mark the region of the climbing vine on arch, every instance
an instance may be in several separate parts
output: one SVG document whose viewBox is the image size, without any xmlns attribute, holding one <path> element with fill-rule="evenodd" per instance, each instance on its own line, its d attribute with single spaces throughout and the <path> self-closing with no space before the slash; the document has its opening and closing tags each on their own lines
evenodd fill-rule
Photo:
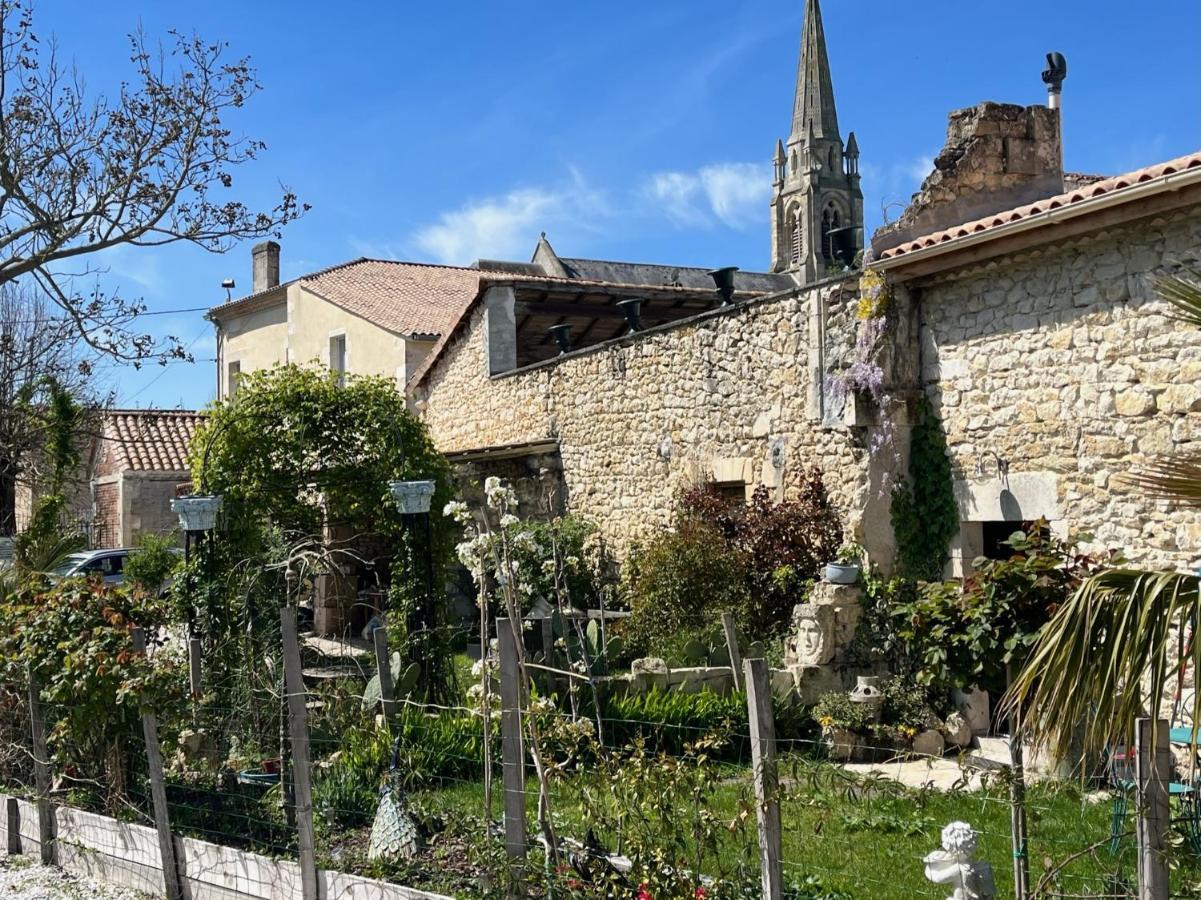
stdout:
<svg viewBox="0 0 1201 900">
<path fill-rule="evenodd" d="M 244 375 L 235 400 L 215 404 L 191 445 L 192 481 L 197 492 L 223 495 L 223 527 L 202 542 L 188 577 L 191 589 L 178 591 L 210 650 L 236 645 L 260 654 L 276 636 L 277 610 L 286 597 L 285 562 L 303 547 L 308 554 L 325 555 L 327 567 L 338 564 L 338 554 L 375 572 L 390 598 L 390 632 L 395 635 L 406 618 L 403 604 L 413 601 L 413 581 L 427 578 L 437 600 L 454 543 L 449 524 L 439 512 L 452 496 L 450 467 L 391 379 L 376 377 L 350 377 L 343 386 L 325 369 L 288 365 Z M 424 529 L 406 528 L 388 489 L 393 480 L 431 479 L 436 483 L 427 547 Z M 426 670 L 425 684 L 434 686 L 448 656 L 426 637 L 407 648 Z M 341 535 L 331 560 L 329 534 Z M 444 610 L 437 610 L 435 628 L 445 625 Z"/>
</svg>

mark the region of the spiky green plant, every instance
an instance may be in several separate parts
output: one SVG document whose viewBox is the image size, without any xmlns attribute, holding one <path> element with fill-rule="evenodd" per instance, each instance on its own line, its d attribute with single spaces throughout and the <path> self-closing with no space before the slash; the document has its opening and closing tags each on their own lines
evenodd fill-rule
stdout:
<svg viewBox="0 0 1201 900">
<path fill-rule="evenodd" d="M 1098 751 L 1111 744 L 1129 739 L 1137 718 L 1191 665 L 1193 674 L 1201 670 L 1201 634 L 1187 642 L 1187 633 L 1201 625 L 1201 580 L 1195 575 L 1176 572 L 1153 572 L 1124 568 L 1103 571 L 1087 579 L 1042 631 L 1026 663 L 1002 703 L 1005 710 L 1021 705 L 1025 727 L 1036 743 L 1066 756 L 1081 725 L 1085 750 Z M 1152 499 L 1161 499 L 1196 508 L 1201 506 L 1201 456 L 1160 458 L 1119 478 L 1123 486 Z M 1157 294 L 1176 308 L 1175 318 L 1201 328 L 1201 273 L 1191 272 L 1186 276 L 1167 276 L 1156 282 Z M 1201 692 L 1194 692 L 1190 720 L 1201 723 Z"/>
</svg>

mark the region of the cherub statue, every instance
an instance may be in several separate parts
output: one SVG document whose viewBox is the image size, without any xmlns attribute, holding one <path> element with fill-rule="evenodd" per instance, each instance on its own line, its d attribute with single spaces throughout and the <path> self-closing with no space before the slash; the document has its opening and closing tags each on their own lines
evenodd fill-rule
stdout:
<svg viewBox="0 0 1201 900">
<path fill-rule="evenodd" d="M 991 900 L 997 895 L 991 865 L 975 858 L 977 843 L 976 833 L 969 824 L 962 822 L 952 822 L 942 830 L 942 849 L 934 851 L 924 858 L 926 878 L 933 883 L 952 886 L 954 892 L 947 900 Z"/>
</svg>

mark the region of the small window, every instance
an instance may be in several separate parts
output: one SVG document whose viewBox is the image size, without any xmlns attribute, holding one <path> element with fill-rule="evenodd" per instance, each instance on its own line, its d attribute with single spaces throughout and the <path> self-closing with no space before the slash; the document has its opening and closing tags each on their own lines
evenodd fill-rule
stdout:
<svg viewBox="0 0 1201 900">
<path fill-rule="evenodd" d="M 330 337 L 329 346 L 329 370 L 337 375 L 337 384 L 342 387 L 345 383 L 346 361 L 346 336 L 343 334 Z"/>
<path fill-rule="evenodd" d="M 732 510 L 745 505 L 747 501 L 745 481 L 731 481 L 727 482 L 716 482 L 713 487 Z"/>
<path fill-rule="evenodd" d="M 227 375 L 227 397 L 232 398 L 237 392 L 241 376 L 240 361 L 233 361 L 228 364 Z"/>
<path fill-rule="evenodd" d="M 991 560 L 1005 560 L 1010 558 L 1015 551 L 1005 543 L 1016 532 L 1024 532 L 1028 530 L 1030 523 L 1022 521 L 984 521 L 982 525 L 982 533 L 981 556 Z"/>
</svg>

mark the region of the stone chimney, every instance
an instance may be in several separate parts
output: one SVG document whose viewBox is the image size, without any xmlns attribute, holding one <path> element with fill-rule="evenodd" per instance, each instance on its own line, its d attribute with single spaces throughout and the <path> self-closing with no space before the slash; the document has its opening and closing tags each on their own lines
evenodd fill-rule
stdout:
<svg viewBox="0 0 1201 900">
<path fill-rule="evenodd" d="M 909 240 L 1063 192 L 1064 186 L 1058 110 L 1039 105 L 1029 107 L 987 102 L 950 113 L 946 143 L 934 163 L 935 167 L 898 221 L 877 230 L 871 239 L 875 255 Z"/>
<path fill-rule="evenodd" d="M 279 285 L 280 281 L 280 246 L 276 241 L 268 240 L 255 245 L 252 249 L 252 293 L 256 294 Z"/>
</svg>

